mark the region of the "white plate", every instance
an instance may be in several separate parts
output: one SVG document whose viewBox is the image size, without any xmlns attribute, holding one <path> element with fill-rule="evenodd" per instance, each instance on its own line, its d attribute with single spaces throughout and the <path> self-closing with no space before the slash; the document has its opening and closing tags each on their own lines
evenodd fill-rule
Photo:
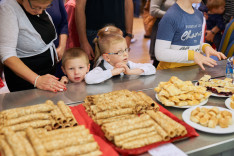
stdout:
<svg viewBox="0 0 234 156">
<path fill-rule="evenodd" d="M 208 101 L 208 99 L 205 100 L 199 104 L 198 105 L 190 106 L 191 105 L 183 106 L 171 106 L 169 107 L 183 108 L 190 108 L 196 106 L 200 106 L 205 105 Z M 158 97 L 156 93 L 155 95 L 156 99 L 160 102 L 161 102 Z"/>
<path fill-rule="evenodd" d="M 232 113 L 232 125 L 228 125 L 230 126 L 226 128 L 222 128 L 219 126 L 214 127 L 216 128 L 211 128 L 205 127 L 190 120 L 190 115 L 192 110 L 196 109 L 196 107 L 195 107 L 188 109 L 183 112 L 182 117 L 185 122 L 196 129 L 202 131 L 210 133 L 218 134 L 222 134 L 233 133 L 234 131 L 234 122 L 233 124 L 234 116 L 234 112 L 231 111 L 225 108 L 220 107 L 216 107 L 219 108 L 219 110 L 224 111 L 222 110 L 226 110 Z M 204 107 L 209 108 L 209 109 L 215 106 L 201 106 Z"/>
<path fill-rule="evenodd" d="M 225 97 L 223 98 L 227 97 L 231 97 L 231 95 L 228 96 L 216 94 L 211 92 L 212 91 L 208 91 L 212 93 L 211 96 L 220 97 Z M 196 84 L 199 82 L 197 82 L 193 85 L 198 86 L 200 86 Z"/>
<path fill-rule="evenodd" d="M 234 111 L 234 109 L 232 109 L 230 105 L 231 99 L 232 98 L 227 98 L 225 101 L 225 103 L 226 107 L 233 111 Z"/>
</svg>

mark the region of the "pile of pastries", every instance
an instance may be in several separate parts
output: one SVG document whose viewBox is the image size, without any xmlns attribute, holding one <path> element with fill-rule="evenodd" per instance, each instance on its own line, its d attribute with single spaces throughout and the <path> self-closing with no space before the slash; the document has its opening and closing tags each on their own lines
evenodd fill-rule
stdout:
<svg viewBox="0 0 234 156">
<path fill-rule="evenodd" d="M 0 151 L 2 155 L 7 156 L 12 156 L 16 155 L 25 156 L 61 156 L 68 155 L 73 156 L 77 155 L 84 156 L 98 156 L 103 154 L 99 149 L 99 146 L 90 133 L 88 129 L 83 126 L 77 126 L 75 127 L 70 127 L 70 128 L 54 130 L 50 131 L 46 131 L 44 128 L 43 131 L 39 131 L 30 127 L 27 128 L 23 131 L 19 132 L 15 132 L 10 128 L 5 127 L 3 130 L 3 134 L 0 138 Z"/>
<path fill-rule="evenodd" d="M 219 108 L 215 107 L 209 108 L 211 109 L 204 107 L 198 107 L 192 111 L 190 116 L 190 120 L 203 126 L 211 128 L 214 128 L 219 125 L 222 128 L 226 128 L 230 125 L 232 124 L 232 113 L 228 112 L 230 111 L 222 110 L 224 111 L 219 110 Z"/>
<path fill-rule="evenodd" d="M 44 128 L 48 130 L 71 127 L 76 126 L 78 125 L 69 107 L 65 105 L 63 101 L 59 101 L 56 106 L 52 101 L 48 100 L 45 103 L 36 105 L 18 108 L 11 109 L 0 112 L 0 134 L 2 133 L 2 129 L 5 128 L 9 128 L 14 131 L 21 131 L 29 127 L 36 128 Z"/>
<path fill-rule="evenodd" d="M 86 109 L 86 111 L 98 125 L 102 125 L 102 124 L 114 121 L 135 117 L 135 114 L 145 113 L 147 109 L 148 110 L 159 110 L 159 107 L 155 101 L 154 101 L 148 96 L 142 92 L 138 92 L 126 90 L 117 90 L 119 91 L 115 91 L 107 93 L 95 95 L 87 96 L 85 99 L 85 103 L 83 104 Z"/>
<path fill-rule="evenodd" d="M 207 99 L 212 94 L 208 92 L 207 92 L 205 87 L 199 86 L 194 86 L 191 81 L 183 81 L 178 78 L 174 76 L 172 76 L 168 82 L 160 82 L 158 86 L 154 89 L 157 94 L 158 98 L 162 104 L 163 104 L 166 106 L 192 106 L 200 104 L 203 101 Z"/>
<path fill-rule="evenodd" d="M 225 78 L 224 80 L 218 79 L 211 79 L 211 76 L 209 75 L 205 75 L 198 81 L 198 85 L 201 86 L 206 87 L 208 91 L 209 91 L 216 94 L 221 95 L 229 96 L 233 94 L 234 92 L 234 84 L 232 82 L 234 81 L 230 78 Z"/>
<path fill-rule="evenodd" d="M 140 117 L 136 116 L 130 119 L 125 119 L 114 122 L 107 123 L 102 125 L 102 129 L 105 134 L 106 138 L 111 141 L 117 146 L 124 149 L 132 149 L 141 147 L 154 143 L 162 141 L 167 141 L 174 137 L 179 136 L 183 136 L 187 134 L 187 131 L 185 127 L 167 116 L 161 112 L 159 111 L 156 112 L 152 110 L 150 110 L 146 112 L 147 113 L 139 116 Z"/>
<path fill-rule="evenodd" d="M 86 97 L 84 105 L 87 112 L 97 124 L 101 126 L 106 138 L 114 143 L 118 147 L 125 149 L 132 149 L 145 146 L 154 143 L 162 141 L 167 141 L 174 137 L 179 136 L 183 136 L 187 134 L 186 128 L 163 113 L 159 111 L 159 106 L 149 97 L 145 94 L 141 92 L 131 92 L 127 90 L 121 90 L 103 94 L 95 95 Z"/>
</svg>

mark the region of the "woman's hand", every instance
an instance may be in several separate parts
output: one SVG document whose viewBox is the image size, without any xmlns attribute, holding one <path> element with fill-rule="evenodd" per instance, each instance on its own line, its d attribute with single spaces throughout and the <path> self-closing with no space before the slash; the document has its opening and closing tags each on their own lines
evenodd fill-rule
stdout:
<svg viewBox="0 0 234 156">
<path fill-rule="evenodd" d="M 206 41 L 208 41 L 213 42 L 213 41 L 215 34 L 214 34 L 209 30 L 206 31 L 206 36 L 205 37 Z"/>
<path fill-rule="evenodd" d="M 194 52 L 194 62 L 199 65 L 202 69 L 202 70 L 206 70 L 205 69 L 203 65 L 204 64 L 205 64 L 211 67 L 214 67 L 214 65 L 217 65 L 216 61 L 212 59 L 197 52 Z"/>
<path fill-rule="evenodd" d="M 65 51 L 65 49 L 59 46 L 60 47 L 56 48 L 57 53 L 59 61 L 61 61 L 62 58 Z"/>
<path fill-rule="evenodd" d="M 54 92 L 66 90 L 66 86 L 61 82 L 57 80 L 59 79 L 54 76 L 49 74 L 44 75 L 40 76 L 37 80 L 36 87 L 43 90 L 46 90 Z"/>
<path fill-rule="evenodd" d="M 94 54 L 93 50 L 90 44 L 88 42 L 83 45 L 81 45 L 81 48 L 85 51 L 89 58 L 89 60 L 93 60 L 95 55 Z"/>
<path fill-rule="evenodd" d="M 217 56 L 219 60 L 226 59 L 227 58 L 223 53 L 219 52 L 218 52 L 211 47 L 212 46 L 207 46 L 207 48 L 206 46 L 204 50 L 207 57 L 213 56 Z"/>
</svg>

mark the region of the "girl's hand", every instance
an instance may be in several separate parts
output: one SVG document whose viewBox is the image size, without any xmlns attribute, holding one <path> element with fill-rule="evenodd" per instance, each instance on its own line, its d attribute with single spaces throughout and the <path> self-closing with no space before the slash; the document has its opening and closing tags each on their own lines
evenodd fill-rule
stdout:
<svg viewBox="0 0 234 156">
<path fill-rule="evenodd" d="M 206 48 L 205 46 L 205 50 L 204 48 L 207 57 L 213 56 L 217 56 L 219 60 L 226 59 L 227 58 L 223 53 L 219 52 L 218 52 L 211 47 L 212 46 L 207 46 Z"/>
<path fill-rule="evenodd" d="M 204 66 L 202 65 L 205 64 L 211 67 L 214 67 L 214 65 L 217 65 L 216 61 L 208 57 L 204 56 L 201 54 L 197 52 L 195 52 L 194 55 L 194 62 L 199 65 L 202 69 L 203 70 L 205 70 Z"/>
<path fill-rule="evenodd" d="M 138 68 L 132 69 L 131 69 L 124 63 L 118 63 L 117 62 L 116 67 L 121 67 L 125 69 L 125 70 L 124 74 L 129 75 L 139 75 L 144 72 L 143 70 Z"/>
<path fill-rule="evenodd" d="M 69 81 L 67 77 L 65 76 L 63 76 L 60 81 L 61 82 L 66 85 L 68 82 Z"/>
<path fill-rule="evenodd" d="M 123 68 L 115 68 L 110 72 L 112 72 L 112 76 L 118 75 L 123 72 L 125 72 L 125 69 Z"/>
<path fill-rule="evenodd" d="M 36 87 L 43 90 L 46 90 L 54 92 L 66 90 L 66 87 L 62 82 L 58 81 L 58 78 L 52 75 L 48 74 L 40 76 L 37 80 Z"/>
</svg>

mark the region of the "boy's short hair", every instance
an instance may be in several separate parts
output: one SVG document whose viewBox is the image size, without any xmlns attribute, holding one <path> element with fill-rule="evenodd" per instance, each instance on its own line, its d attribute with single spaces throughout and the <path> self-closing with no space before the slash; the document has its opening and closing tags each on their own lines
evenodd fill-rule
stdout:
<svg viewBox="0 0 234 156">
<path fill-rule="evenodd" d="M 65 64 L 67 60 L 78 58 L 82 58 L 83 57 L 88 66 L 89 64 L 89 60 L 88 56 L 82 49 L 77 47 L 78 48 L 71 48 L 65 51 L 65 52 L 62 58 L 62 66 L 65 67 Z"/>
<path fill-rule="evenodd" d="M 215 8 L 219 8 L 220 6 L 224 6 L 225 4 L 225 0 L 208 0 L 206 5 L 209 11 L 210 10 Z"/>
</svg>

